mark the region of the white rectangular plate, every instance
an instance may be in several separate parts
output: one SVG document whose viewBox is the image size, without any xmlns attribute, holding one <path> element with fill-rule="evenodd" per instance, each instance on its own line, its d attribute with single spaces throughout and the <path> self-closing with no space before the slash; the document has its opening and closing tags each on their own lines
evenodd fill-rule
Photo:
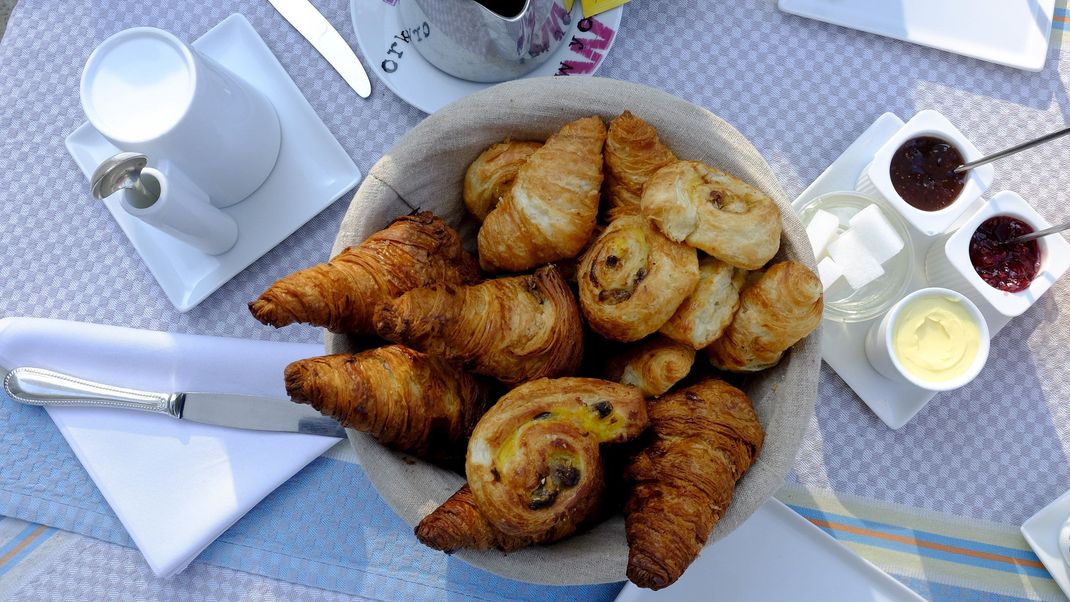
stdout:
<svg viewBox="0 0 1070 602">
<path fill-rule="evenodd" d="M 227 18 L 190 45 L 243 78 L 268 96 L 279 115 L 282 131 L 282 142 L 277 164 L 265 183 L 248 198 L 223 210 L 235 218 L 239 226 L 239 238 L 234 247 L 222 255 L 211 256 L 164 233 L 127 214 L 120 206 L 119 195 L 112 195 L 104 203 L 175 307 L 182 312 L 189 310 L 278 244 L 356 185 L 361 177 L 359 170 L 318 116 L 255 30 L 243 16 L 236 14 Z M 66 145 L 82 172 L 89 178 L 99 164 L 119 151 L 86 122 L 67 137 Z M 150 165 L 165 157 L 150 157 Z M 86 203 L 94 202 L 86 190 Z"/>
<path fill-rule="evenodd" d="M 1038 71 L 1044 67 L 1056 0 L 779 0 L 779 7 L 782 11 L 858 30 L 869 32 L 1025 70 Z"/>
<path fill-rule="evenodd" d="M 1070 569 L 1064 560 L 1059 548 L 1059 535 L 1064 522 L 1070 517 L 1070 490 L 1028 519 L 1021 527 L 1022 535 L 1044 565 L 1052 577 L 1067 596 L 1070 597 Z"/>
<path fill-rule="evenodd" d="M 908 601 L 915 602 L 924 600 L 904 585 L 840 544 L 836 540 L 777 500 L 770 499 L 736 530 L 723 539 L 706 548 L 675 584 L 657 592 L 638 588 L 629 582 L 615 602 L 628 602 L 738 600 L 790 600 L 794 602 L 844 600 L 875 602 Z"/>
<path fill-rule="evenodd" d="M 877 316 L 871 320 L 850 323 L 828 320 L 823 321 L 822 340 L 822 357 L 844 380 L 881 420 L 894 429 L 900 428 L 910 420 L 935 396 L 934 392 L 922 389 L 904 381 L 894 381 L 886 378 L 874 370 L 866 358 L 864 350 L 865 335 L 874 322 L 883 316 Z M 813 199 L 830 191 L 853 191 L 859 177 L 876 152 L 905 123 L 892 113 L 884 113 L 791 204 L 797 210 Z M 916 267 L 905 294 L 929 286 L 941 286 L 941 283 L 929 283 L 925 276 L 925 257 L 934 239 L 912 230 L 909 243 L 914 246 Z M 978 306 L 985 317 L 993 338 L 1010 320 L 989 306 Z M 964 221 L 975 212 L 971 207 L 959 221 Z"/>
</svg>

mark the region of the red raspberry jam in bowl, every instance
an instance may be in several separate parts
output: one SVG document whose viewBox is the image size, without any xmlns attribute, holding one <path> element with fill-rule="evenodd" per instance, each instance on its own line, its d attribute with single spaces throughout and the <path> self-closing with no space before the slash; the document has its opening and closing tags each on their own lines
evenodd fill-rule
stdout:
<svg viewBox="0 0 1070 602">
<path fill-rule="evenodd" d="M 1027 289 L 1036 277 L 1040 269 L 1041 259 L 1039 244 L 1036 240 L 1007 244 L 1006 241 L 1021 235 L 1032 233 L 1034 229 L 1024 221 L 1008 216 L 994 216 L 981 223 L 974 232 L 969 243 L 969 258 L 977 273 L 988 285 L 1003 291 L 1014 293 Z"/>
</svg>

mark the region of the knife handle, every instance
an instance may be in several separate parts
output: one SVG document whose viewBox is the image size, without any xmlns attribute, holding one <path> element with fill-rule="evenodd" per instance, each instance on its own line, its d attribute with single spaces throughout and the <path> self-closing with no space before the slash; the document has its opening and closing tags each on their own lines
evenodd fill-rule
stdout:
<svg viewBox="0 0 1070 602">
<path fill-rule="evenodd" d="M 184 394 L 180 393 L 171 394 L 152 392 L 113 386 L 86 380 L 57 372 L 38 368 L 21 367 L 13 370 L 4 377 L 3 386 L 7 394 L 17 401 L 25 404 L 41 406 L 86 407 L 112 408 L 138 410 L 181 417 Z"/>
</svg>

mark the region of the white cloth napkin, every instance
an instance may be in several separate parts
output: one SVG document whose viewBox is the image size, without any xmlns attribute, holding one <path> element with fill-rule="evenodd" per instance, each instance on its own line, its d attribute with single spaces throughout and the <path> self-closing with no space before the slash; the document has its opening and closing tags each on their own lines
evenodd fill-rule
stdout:
<svg viewBox="0 0 1070 602">
<path fill-rule="evenodd" d="M 340 440 L 310 435 L 248 431 L 192 423 L 163 416 L 121 410 L 50 407 L 49 414 L 157 576 L 168 577 L 180 572 L 206 547 L 264 497 Z M 0 319 L 0 367 L 10 370 L 20 366 L 40 367 L 115 385 L 165 392 L 200 391 L 285 396 L 282 376 L 285 365 L 297 359 L 323 354 L 320 345 L 269 342 L 165 333 L 58 320 L 27 318 Z"/>
</svg>

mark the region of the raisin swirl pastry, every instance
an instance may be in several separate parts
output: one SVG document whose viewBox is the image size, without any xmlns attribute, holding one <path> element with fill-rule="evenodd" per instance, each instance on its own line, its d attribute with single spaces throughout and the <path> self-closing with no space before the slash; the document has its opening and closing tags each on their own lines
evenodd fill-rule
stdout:
<svg viewBox="0 0 1070 602">
<path fill-rule="evenodd" d="M 595 514 L 600 505 L 605 483 L 600 444 L 624 442 L 639 435 L 647 425 L 646 405 L 641 392 L 633 387 L 596 379 L 572 377 L 536 380 L 517 387 L 500 399 L 478 423 L 469 442 L 466 473 L 475 503 L 483 517 L 497 530 L 509 536 L 531 538 L 533 543 L 554 541 L 573 533 L 581 523 Z"/>
<path fill-rule="evenodd" d="M 605 230 L 592 244 L 583 257 L 577 274 L 581 307 L 592 329 L 608 339 L 625 342 L 636 341 L 656 331 L 671 318 L 679 305 L 693 292 L 699 281 L 698 257 L 695 249 L 668 239 L 639 214 L 627 210 L 618 212 Z"/>
<path fill-rule="evenodd" d="M 513 183 L 520 167 L 525 163 L 529 156 L 542 146 L 540 142 L 517 141 L 508 140 L 491 146 L 482 153 L 468 167 L 464 181 L 462 198 L 467 208 L 479 221 L 483 221 L 506 194 Z"/>
</svg>

